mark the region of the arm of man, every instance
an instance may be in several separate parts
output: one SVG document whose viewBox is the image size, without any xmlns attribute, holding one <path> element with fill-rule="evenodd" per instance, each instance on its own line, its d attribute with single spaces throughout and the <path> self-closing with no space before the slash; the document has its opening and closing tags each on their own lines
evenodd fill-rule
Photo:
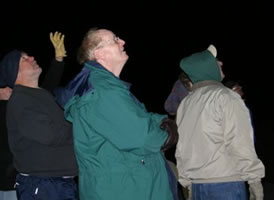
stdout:
<svg viewBox="0 0 274 200">
<path fill-rule="evenodd" d="M 55 88 L 60 84 L 64 70 L 65 62 L 64 64 L 63 58 L 67 56 L 64 44 L 64 37 L 65 37 L 62 33 L 56 32 L 53 34 L 54 33 L 50 33 L 50 40 L 54 48 L 55 52 L 55 59 L 53 59 L 49 68 L 42 83 L 41 84 L 42 88 L 46 89 L 51 92 Z"/>
<path fill-rule="evenodd" d="M 154 115 L 146 111 L 146 109 L 142 106 L 127 92 L 123 92 L 109 88 L 101 93 L 94 92 L 82 97 L 82 104 L 86 99 L 86 104 L 77 109 L 73 109 L 76 113 L 71 113 L 71 109 L 70 106 L 74 104 L 71 100 L 66 106 L 66 117 L 70 120 L 76 115 L 88 122 L 97 133 L 121 150 L 133 151 L 137 154 L 147 154 L 153 152 L 159 152 L 167 137 L 167 133 L 160 128 L 161 120 L 167 116 Z"/>
<path fill-rule="evenodd" d="M 251 121 L 250 115 L 248 109 L 243 101 L 239 96 L 229 102 L 225 109 L 225 115 L 226 125 L 225 127 L 227 135 L 226 136 L 227 140 L 231 145 L 228 146 L 229 151 L 233 158 L 238 170 L 241 174 L 241 178 L 249 183 L 250 196 L 254 196 L 256 200 L 260 200 L 263 199 L 263 188 L 261 182 L 261 178 L 265 177 L 265 169 L 263 164 L 257 156 L 254 145 L 254 136 Z"/>
</svg>

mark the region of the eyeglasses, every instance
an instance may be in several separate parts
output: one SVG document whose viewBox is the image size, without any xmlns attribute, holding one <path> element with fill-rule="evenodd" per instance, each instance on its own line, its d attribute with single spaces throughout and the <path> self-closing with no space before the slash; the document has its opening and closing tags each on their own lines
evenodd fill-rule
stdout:
<svg viewBox="0 0 274 200">
<path fill-rule="evenodd" d="M 101 48 L 105 46 L 115 44 L 119 44 L 119 42 L 120 38 L 118 36 L 114 36 L 113 39 L 109 40 L 107 40 L 103 41 L 103 40 L 100 42 L 99 43 L 94 49 L 95 50 L 99 48 Z"/>
</svg>

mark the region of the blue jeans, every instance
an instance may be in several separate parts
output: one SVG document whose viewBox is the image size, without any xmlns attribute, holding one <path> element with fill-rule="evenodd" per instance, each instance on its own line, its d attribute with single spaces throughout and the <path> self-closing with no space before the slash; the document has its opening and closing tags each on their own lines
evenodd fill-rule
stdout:
<svg viewBox="0 0 274 200">
<path fill-rule="evenodd" d="M 196 184 L 192 184 L 192 199 L 195 200 L 247 200 L 247 194 L 245 182 L 224 182 L 222 183 L 214 183 Z"/>
<path fill-rule="evenodd" d="M 75 182 L 73 178 L 51 177 L 26 176 L 25 176 L 18 174 L 16 178 L 16 191 L 18 199 L 19 200 L 76 200 L 78 199 L 77 194 L 77 190 Z"/>
<path fill-rule="evenodd" d="M 12 191 L 0 191 L 0 200 L 17 200 L 16 194 L 15 190 L 10 190 Z"/>
</svg>

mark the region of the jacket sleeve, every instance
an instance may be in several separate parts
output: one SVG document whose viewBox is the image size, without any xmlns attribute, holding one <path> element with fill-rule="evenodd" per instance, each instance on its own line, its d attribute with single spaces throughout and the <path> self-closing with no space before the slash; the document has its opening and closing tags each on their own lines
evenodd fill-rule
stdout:
<svg viewBox="0 0 274 200">
<path fill-rule="evenodd" d="M 166 116 L 147 112 L 145 108 L 131 96 L 131 94 L 117 90 L 106 89 L 102 92 L 92 92 L 85 96 L 83 96 L 81 102 L 87 102 L 86 104 L 74 109 L 75 113 L 70 111 L 66 113 L 67 119 L 71 120 L 78 110 L 80 116 L 86 123 L 90 125 L 93 130 L 121 150 L 133 151 L 137 154 L 145 154 L 153 152 L 159 152 L 161 147 L 167 138 L 166 132 L 160 128 L 161 120 Z M 66 109 L 74 103 L 71 100 L 66 107 Z"/>
<path fill-rule="evenodd" d="M 51 92 L 55 88 L 60 84 L 64 70 L 64 62 L 60 62 L 54 59 L 55 60 L 52 60 L 51 64 L 44 78 L 42 84 L 41 82 L 41 87 Z"/>
<path fill-rule="evenodd" d="M 227 144 L 227 147 L 231 155 L 234 160 L 235 164 L 240 172 L 243 180 L 250 182 L 258 181 L 265 176 L 265 169 L 263 164 L 257 156 L 255 149 L 254 142 L 254 135 L 250 116 L 249 111 L 244 102 L 240 99 L 235 98 L 229 101 L 224 108 L 224 120 L 225 136 Z"/>
</svg>

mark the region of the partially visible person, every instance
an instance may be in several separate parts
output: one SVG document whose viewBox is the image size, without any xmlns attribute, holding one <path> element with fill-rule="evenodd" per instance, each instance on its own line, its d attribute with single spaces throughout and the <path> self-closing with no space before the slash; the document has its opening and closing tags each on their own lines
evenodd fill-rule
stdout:
<svg viewBox="0 0 274 200">
<path fill-rule="evenodd" d="M 162 152 L 176 144 L 178 135 L 176 123 L 165 115 L 148 112 L 145 107 L 130 91 L 129 84 L 120 79 L 120 74 L 129 57 L 124 50 L 125 41 L 116 36 L 112 31 L 104 29 L 90 29 L 87 33 L 82 42 L 79 52 L 79 62 L 84 65 L 82 70 L 68 85 L 65 89 L 66 92 L 56 92 L 60 105 L 64 105 L 66 118 L 73 123 L 73 131 L 75 150 L 77 160 L 79 168 L 79 187 L 80 199 L 85 200 L 97 199 L 104 200 L 114 199 L 125 200 L 131 199 L 132 200 L 166 200 L 177 199 L 176 188 L 172 187 L 176 180 L 172 181 L 172 173 L 166 161 Z"/>
<path fill-rule="evenodd" d="M 174 84 L 171 91 L 166 100 L 164 106 L 166 112 L 171 116 L 175 116 L 177 112 L 177 109 L 180 103 L 183 99 L 185 97 L 188 95 L 191 83 L 191 81 L 189 80 L 184 72 L 182 72 L 179 77 L 179 78 Z"/>
<path fill-rule="evenodd" d="M 178 107 L 180 103 L 188 94 L 191 89 L 192 83 L 188 76 L 182 71 L 180 74 L 178 79 L 174 84 L 171 91 L 166 100 L 164 106 L 165 110 L 169 115 L 172 118 L 176 118 L 176 114 Z M 176 160 L 174 156 L 175 154 L 176 146 L 174 146 L 174 147 L 165 152 L 165 156 L 166 156 L 171 167 L 173 171 L 176 176 L 177 182 L 178 180 L 178 170 L 176 167 Z M 178 187 L 178 194 L 181 200 L 182 199 L 187 199 L 188 195 L 188 193 L 187 189 L 181 186 L 179 182 L 177 183 Z"/>
<path fill-rule="evenodd" d="M 42 70 L 33 57 L 28 55 L 24 52 L 16 50 L 9 52 L 3 59 L 0 64 L 0 76 L 1 84 L 13 88 L 12 94 L 8 100 L 7 109 L 7 125 L 9 146 L 13 156 L 13 163 L 18 173 L 16 177 L 16 192 L 19 200 L 41 199 L 42 200 L 62 200 L 69 199 L 73 200 L 77 199 L 77 189 L 73 178 L 77 175 L 77 167 L 74 155 L 71 124 L 64 119 L 63 111 L 57 104 L 54 97 L 50 92 L 60 83 L 64 68 L 64 63 L 57 61 L 57 57 L 61 62 L 65 55 L 64 44 L 64 36 L 57 32 L 50 36 L 52 42 L 55 48 L 56 59 L 47 73 L 42 85 L 45 89 L 39 87 L 39 78 Z"/>
<path fill-rule="evenodd" d="M 11 94 L 12 90 L 10 87 L 3 87 L 5 88 L 0 88 L 0 200 L 16 200 L 16 193 L 14 188 L 16 173 L 16 171 L 12 163 L 12 155 L 9 148 L 8 143 L 8 138 L 6 124 L 6 108 L 7 102 Z"/>
<path fill-rule="evenodd" d="M 226 86 L 239 94 L 242 98 L 243 100 L 244 98 L 244 94 L 242 86 L 239 81 L 236 81 L 231 80 L 227 81 L 223 84 Z"/>
<path fill-rule="evenodd" d="M 184 187 L 188 187 L 192 195 L 192 199 L 225 200 L 231 199 L 246 200 L 247 196 L 245 181 L 249 183 L 250 199 L 263 200 L 263 188 L 260 180 L 265 176 L 265 171 L 263 163 L 258 158 L 254 147 L 253 132 L 249 112 L 241 97 L 236 93 L 223 85 L 221 82 L 224 77 L 221 67 L 216 60 L 217 50 L 212 44 L 208 49 L 204 51 L 196 53 L 182 59 L 180 63 L 180 68 L 187 73 L 193 84 L 190 94 L 182 100 L 177 111 L 177 122 L 179 134 L 179 139 L 176 150 L 177 167 L 179 172 L 179 181 Z"/>
<path fill-rule="evenodd" d="M 12 88 L 6 86 L 5 77 L 3 76 L 7 75 L 6 69 L 0 72 L 1 74 L 0 87 L 0 124 L 1 122 L 0 129 L 0 178 L 1 176 L 0 183 L 0 200 L 15 200 L 17 199 L 15 190 L 14 186 L 16 177 L 16 171 L 13 165 L 12 160 L 12 154 L 10 151 L 8 144 L 8 138 L 6 124 L 6 110 L 7 102 L 12 92 Z M 55 53 L 55 60 L 52 61 L 52 65 L 57 65 L 56 62 L 62 65 L 63 59 L 65 55 L 66 57 L 66 52 L 64 48 L 64 42 L 63 44 L 64 37 L 61 33 L 55 32 L 54 34 L 50 32 L 50 39 L 54 47 Z M 51 79 L 55 78 L 59 79 L 60 76 L 56 75 L 52 77 L 47 76 L 49 81 L 45 81 L 45 87 L 52 88 L 51 84 L 53 84 L 57 81 Z M 12 62 L 10 59 L 8 62 Z M 58 67 L 61 69 L 64 67 Z M 50 72 L 50 74 L 54 72 Z M 56 73 L 56 69 L 55 70 Z"/>
</svg>

